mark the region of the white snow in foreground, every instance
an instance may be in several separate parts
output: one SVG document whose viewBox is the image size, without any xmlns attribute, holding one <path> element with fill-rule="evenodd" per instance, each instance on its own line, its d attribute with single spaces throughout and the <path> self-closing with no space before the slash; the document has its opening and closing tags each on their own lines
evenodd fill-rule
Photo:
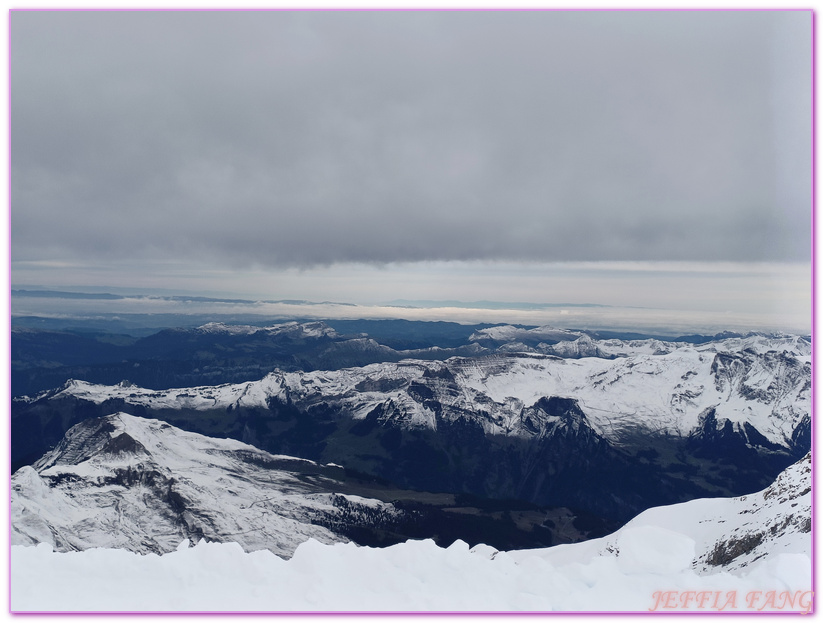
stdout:
<svg viewBox="0 0 823 623">
<path fill-rule="evenodd" d="M 751 612 L 760 610 L 807 611 L 811 609 L 811 562 L 805 554 L 779 554 L 752 565 L 744 576 L 721 573 L 701 577 L 689 568 L 690 555 L 666 556 L 664 565 L 656 551 L 661 536 L 658 528 L 648 527 L 654 534 L 632 533 L 621 542 L 625 556 L 600 556 L 583 563 L 553 564 L 539 556 L 513 556 L 481 545 L 471 550 L 462 540 L 445 549 L 429 541 L 411 541 L 381 550 L 349 544 L 324 545 L 312 539 L 299 546 L 293 558 L 287 561 L 265 550 L 245 554 L 238 544 L 201 543 L 162 556 L 133 554 L 123 550 L 92 549 L 83 552 L 53 553 L 49 545 L 12 548 L 11 611 L 35 611 L 543 611 L 674 611 L 684 609 L 706 612 Z M 681 537 L 676 546 L 689 549 Z"/>
<path fill-rule="evenodd" d="M 445 549 L 430 541 L 411 541 L 381 549 L 345 544 L 323 544 L 313 539 L 301 543 L 288 561 L 266 550 L 245 553 L 239 543 L 200 543 L 191 548 L 186 541 L 172 553 L 140 555 L 123 550 L 95 548 L 79 552 L 56 553 L 49 544 L 11 547 L 11 609 L 15 612 L 78 611 L 465 611 L 628 611 L 632 612 L 693 610 L 702 612 L 811 611 L 812 605 L 811 524 L 811 462 L 808 453 L 761 492 L 735 498 L 702 499 L 646 510 L 610 536 L 579 543 L 539 549 L 501 552 L 483 544 L 470 549 L 462 540 Z M 728 553 L 745 540 L 751 543 L 717 567 L 707 557 L 721 544 Z"/>
</svg>

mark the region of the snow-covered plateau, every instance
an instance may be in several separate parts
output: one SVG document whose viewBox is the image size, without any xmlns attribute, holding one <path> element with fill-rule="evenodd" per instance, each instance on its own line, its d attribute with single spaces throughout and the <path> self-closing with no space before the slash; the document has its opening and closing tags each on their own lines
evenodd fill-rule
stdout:
<svg viewBox="0 0 823 623">
<path fill-rule="evenodd" d="M 298 546 L 293 558 L 285 560 L 267 551 L 245 553 L 239 544 L 199 542 L 192 548 L 186 540 L 172 553 L 141 555 L 117 549 L 92 549 L 81 552 L 57 553 L 46 543 L 34 547 L 12 546 L 11 605 L 12 612 L 91 611 L 559 611 L 715 612 L 812 611 L 810 508 L 810 456 L 785 470 L 773 485 L 758 493 L 734 499 L 703 499 L 647 511 L 609 537 L 582 543 L 537 550 L 500 552 L 482 544 L 471 548 L 461 540 L 444 549 L 429 541 L 412 541 L 382 549 L 345 544 L 323 544 L 312 538 Z"/>
</svg>

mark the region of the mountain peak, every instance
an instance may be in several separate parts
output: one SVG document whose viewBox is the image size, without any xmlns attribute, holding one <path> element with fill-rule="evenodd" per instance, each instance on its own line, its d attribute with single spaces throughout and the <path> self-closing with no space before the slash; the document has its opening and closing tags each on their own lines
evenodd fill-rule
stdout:
<svg viewBox="0 0 823 623">
<path fill-rule="evenodd" d="M 60 551 L 101 547 L 126 549 L 142 553 L 173 552 L 182 540 L 236 541 L 247 551 L 266 549 L 288 558 L 300 543 L 311 537 L 323 543 L 346 542 L 347 538 L 327 526 L 341 525 L 341 514 L 369 516 L 397 512 L 391 504 L 359 497 L 335 495 L 318 479 L 306 478 L 301 471 L 322 469 L 311 461 L 269 454 L 239 441 L 211 438 L 178 429 L 163 422 L 120 413 L 84 421 L 69 430 L 61 443 L 31 467 L 22 468 L 12 476 L 13 544 L 47 542 Z"/>
</svg>

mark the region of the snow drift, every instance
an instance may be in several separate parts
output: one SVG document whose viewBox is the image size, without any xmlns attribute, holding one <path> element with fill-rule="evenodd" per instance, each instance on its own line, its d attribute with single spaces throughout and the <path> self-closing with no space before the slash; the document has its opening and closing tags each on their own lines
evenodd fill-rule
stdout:
<svg viewBox="0 0 823 623">
<path fill-rule="evenodd" d="M 238 544 L 201 543 L 163 556 L 135 554 L 121 550 L 94 549 L 83 552 L 53 553 L 50 546 L 12 547 L 11 611 L 517 611 L 635 611 L 687 609 L 706 611 L 811 610 L 810 559 L 804 554 L 779 554 L 752 565 L 743 577 L 723 572 L 702 577 L 688 567 L 690 540 L 646 526 L 637 532 L 624 534 L 622 556 L 599 556 L 584 562 L 553 563 L 536 554 L 516 559 L 503 551 L 492 557 L 482 546 L 472 549 L 459 540 L 449 548 L 440 548 L 431 541 L 411 541 L 380 550 L 350 544 L 324 545 L 312 539 L 299 546 L 293 558 L 286 561 L 265 550 L 246 554 Z M 662 558 L 656 547 L 661 542 L 673 542 L 676 556 Z M 697 593 L 706 593 L 702 608 L 696 598 Z M 668 597 L 660 604 L 660 592 L 674 594 Z M 684 597 L 691 591 L 693 599 L 685 604 Z"/>
</svg>

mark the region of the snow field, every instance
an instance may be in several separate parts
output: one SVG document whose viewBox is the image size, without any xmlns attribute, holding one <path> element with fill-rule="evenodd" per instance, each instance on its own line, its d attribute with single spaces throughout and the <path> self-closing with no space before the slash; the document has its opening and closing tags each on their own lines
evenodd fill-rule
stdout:
<svg viewBox="0 0 823 623">
<path fill-rule="evenodd" d="M 646 611 L 661 606 L 655 593 L 674 591 L 679 610 L 685 600 L 692 610 L 744 611 L 806 609 L 811 582 L 811 561 L 805 554 L 779 554 L 754 563 L 745 575 L 718 574 L 699 576 L 688 568 L 695 543 L 688 537 L 649 525 L 620 535 L 621 555 L 596 556 L 585 562 L 552 563 L 544 557 L 521 551 L 516 556 L 480 545 L 472 550 L 461 540 L 443 549 L 430 540 L 412 541 L 382 549 L 345 544 L 325 545 L 313 540 L 301 544 L 288 562 L 264 550 L 246 554 L 238 544 L 201 543 L 189 548 L 186 541 L 172 554 L 142 556 L 121 550 L 93 549 L 82 552 L 54 553 L 48 545 L 12 548 L 11 611 L 509 611 Z M 702 609 L 683 596 L 690 591 L 708 593 Z M 766 600 L 769 590 L 783 599 Z M 791 605 L 784 597 L 792 594 Z"/>
</svg>

